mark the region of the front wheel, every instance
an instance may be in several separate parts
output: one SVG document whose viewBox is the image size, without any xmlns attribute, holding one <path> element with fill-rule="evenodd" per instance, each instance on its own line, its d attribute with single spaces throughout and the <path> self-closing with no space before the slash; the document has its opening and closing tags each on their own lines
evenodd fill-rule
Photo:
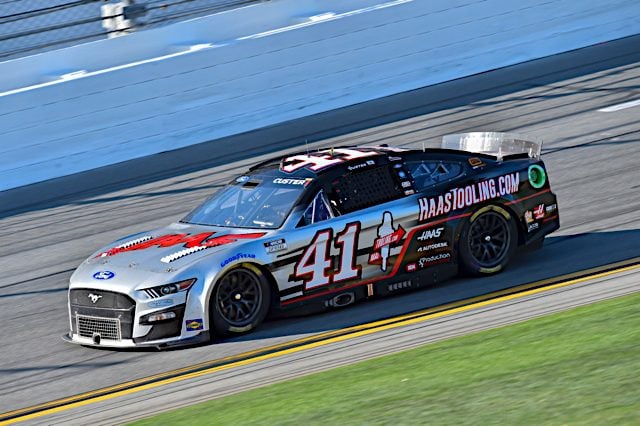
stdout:
<svg viewBox="0 0 640 426">
<path fill-rule="evenodd" d="M 498 206 L 487 206 L 474 213 L 464 227 L 459 241 L 460 261 L 463 270 L 473 275 L 487 275 L 496 273 L 504 269 L 512 257 L 517 247 L 517 227 L 513 218 L 506 210 Z"/>
<path fill-rule="evenodd" d="M 267 315 L 271 296 L 268 282 L 260 270 L 254 267 L 237 267 L 224 274 L 215 287 L 212 294 L 209 307 L 211 326 L 216 336 L 221 337 L 250 331 L 259 325 Z"/>
</svg>

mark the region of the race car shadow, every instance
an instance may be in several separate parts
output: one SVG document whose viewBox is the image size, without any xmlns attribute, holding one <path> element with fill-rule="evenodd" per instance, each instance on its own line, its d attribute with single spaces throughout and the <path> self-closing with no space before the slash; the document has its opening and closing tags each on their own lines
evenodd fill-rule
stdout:
<svg viewBox="0 0 640 426">
<path fill-rule="evenodd" d="M 640 256 L 640 230 L 589 233 L 547 238 L 542 249 L 529 252 L 520 252 L 505 271 L 494 276 L 478 278 L 470 277 L 459 277 L 435 287 L 414 291 L 396 296 L 369 300 L 337 310 L 310 315 L 284 318 L 266 322 L 257 330 L 249 334 L 219 342 L 238 342 L 288 336 L 298 336 L 349 327 L 434 307 L 538 281 L 552 278 L 614 263 Z"/>
</svg>

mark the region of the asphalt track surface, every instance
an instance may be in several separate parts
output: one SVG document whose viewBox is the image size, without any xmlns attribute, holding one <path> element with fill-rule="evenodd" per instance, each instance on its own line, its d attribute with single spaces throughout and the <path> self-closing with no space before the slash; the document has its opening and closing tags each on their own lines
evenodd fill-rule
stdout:
<svg viewBox="0 0 640 426">
<path fill-rule="evenodd" d="M 29 420 L 34 424 L 102 425 L 131 421 L 156 414 L 160 406 L 164 410 L 173 409 L 284 380 L 372 358 L 469 333 L 507 325 L 591 303 L 640 291 L 640 265 L 636 264 L 614 274 L 605 273 L 593 278 L 585 278 L 576 283 L 571 280 L 550 289 L 542 288 L 456 308 L 407 318 L 397 318 L 392 323 L 367 324 L 365 329 L 294 346 L 276 351 L 162 380 L 143 389 L 135 388 L 117 393 L 111 391 L 105 399 L 91 398 L 87 402 L 52 410 L 51 414 Z"/>
<path fill-rule="evenodd" d="M 640 98 L 640 39 L 634 37 L 429 88 L 217 142 L 0 194 L 0 308 L 2 349 L 0 353 L 0 413 L 117 384 L 318 334 L 417 311 L 542 279 L 550 278 L 640 256 L 640 105 L 605 113 L 597 110 Z M 305 317 L 271 321 L 252 334 L 214 344 L 167 352 L 99 350 L 66 344 L 59 337 L 67 331 L 66 286 L 72 270 L 95 248 L 122 236 L 174 222 L 241 169 L 271 153 L 282 152 L 306 135 L 312 142 L 310 147 L 384 143 L 405 147 L 435 146 L 443 134 L 477 130 L 513 131 L 544 138 L 543 154 L 554 192 L 558 195 L 561 229 L 548 238 L 542 250 L 522 255 L 501 275 L 481 279 L 457 279 L 434 289 L 363 303 L 342 310 Z M 280 358 L 226 371 L 224 380 L 208 376 L 91 405 L 34 420 L 45 423 L 118 423 L 133 416 L 168 408 L 167 400 L 181 401 L 177 405 L 377 355 L 434 340 L 512 322 L 638 290 L 639 273 L 635 269 L 513 302 L 507 301 L 444 321 L 390 329 L 343 345 L 328 345 L 298 353 L 295 359 Z M 264 141 L 257 150 L 247 151 L 247 142 Z"/>
</svg>

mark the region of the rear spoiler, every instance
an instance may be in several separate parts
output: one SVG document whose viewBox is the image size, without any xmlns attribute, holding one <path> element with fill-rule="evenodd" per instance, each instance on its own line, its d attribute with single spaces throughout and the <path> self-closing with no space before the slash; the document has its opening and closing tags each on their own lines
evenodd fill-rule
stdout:
<svg viewBox="0 0 640 426">
<path fill-rule="evenodd" d="M 487 154 L 495 156 L 500 160 L 505 156 L 527 153 L 530 158 L 539 159 L 541 154 L 542 140 L 537 140 L 516 134 L 493 132 L 471 132 L 448 135 L 444 135 L 442 142 L 442 148 L 447 149 L 459 150 L 469 152 Z"/>
</svg>

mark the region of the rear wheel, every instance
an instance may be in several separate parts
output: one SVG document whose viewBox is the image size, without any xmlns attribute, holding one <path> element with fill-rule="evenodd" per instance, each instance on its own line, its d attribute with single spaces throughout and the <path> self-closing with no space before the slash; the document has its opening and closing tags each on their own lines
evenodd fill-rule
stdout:
<svg viewBox="0 0 640 426">
<path fill-rule="evenodd" d="M 266 278 L 258 268 L 248 266 L 231 269 L 224 275 L 215 286 L 210 302 L 210 318 L 212 322 L 212 328 L 216 336 L 222 336 L 247 332 L 253 329 L 263 321 L 267 314 L 270 304 L 271 295 L 269 285 Z"/>
<path fill-rule="evenodd" d="M 474 213 L 463 229 L 460 239 L 460 264 L 465 271 L 474 275 L 486 275 L 496 273 L 505 268 L 513 255 L 517 246 L 517 227 L 511 215 L 504 209 L 498 206 L 487 206 Z"/>
</svg>

